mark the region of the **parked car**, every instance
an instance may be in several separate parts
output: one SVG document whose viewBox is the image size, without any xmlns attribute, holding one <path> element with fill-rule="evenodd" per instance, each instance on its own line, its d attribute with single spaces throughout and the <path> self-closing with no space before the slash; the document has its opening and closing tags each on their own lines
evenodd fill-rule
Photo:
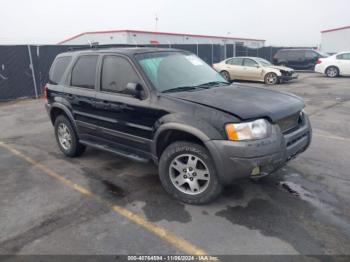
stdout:
<svg viewBox="0 0 350 262">
<path fill-rule="evenodd" d="M 305 70 L 314 70 L 315 65 L 318 59 L 321 58 L 327 57 L 328 55 L 312 49 L 281 49 L 277 51 L 277 52 L 273 57 L 273 63 L 277 65 L 290 67 L 294 69 Z"/>
<path fill-rule="evenodd" d="M 116 48 L 108 49 L 83 50 L 58 54 L 49 72 L 49 83 L 45 86 L 46 108 L 54 128 L 56 139 L 60 150 L 68 157 L 81 156 L 87 145 L 138 161 L 145 162 L 153 160 L 159 167 L 159 178 L 165 190 L 181 201 L 194 204 L 206 203 L 219 195 L 224 185 L 240 177 L 252 177 L 256 178 L 270 174 L 300 153 L 307 149 L 311 140 L 311 127 L 307 115 L 303 112 L 304 104 L 301 98 L 294 95 L 258 88 L 227 83 L 222 76 L 196 56 L 188 52 L 171 49 L 143 48 Z"/>
<path fill-rule="evenodd" d="M 282 66 L 277 66 L 273 65 L 268 61 L 264 59 L 256 57 L 233 57 L 216 64 L 213 64 L 213 68 L 221 74 L 225 79 L 229 81 L 234 80 L 243 80 L 260 81 L 266 84 L 273 85 L 285 81 L 287 81 L 298 78 L 298 76 L 293 69 Z"/>
<path fill-rule="evenodd" d="M 316 64 L 315 68 L 315 72 L 325 74 L 329 77 L 333 78 L 334 77 L 345 75 L 350 75 L 350 51 L 345 51 L 347 52 L 342 52 L 331 56 L 326 58 L 319 58 Z"/>
</svg>

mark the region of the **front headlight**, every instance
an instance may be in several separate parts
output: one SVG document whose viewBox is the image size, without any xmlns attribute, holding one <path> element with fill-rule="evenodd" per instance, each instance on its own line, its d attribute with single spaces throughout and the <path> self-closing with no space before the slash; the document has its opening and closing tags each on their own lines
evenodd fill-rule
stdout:
<svg viewBox="0 0 350 262">
<path fill-rule="evenodd" d="M 264 138 L 268 136 L 269 126 L 268 122 L 264 119 L 259 119 L 251 122 L 239 123 L 234 123 L 226 124 L 225 129 L 229 140 L 239 141 L 242 140 L 249 140 L 260 139 Z"/>
</svg>

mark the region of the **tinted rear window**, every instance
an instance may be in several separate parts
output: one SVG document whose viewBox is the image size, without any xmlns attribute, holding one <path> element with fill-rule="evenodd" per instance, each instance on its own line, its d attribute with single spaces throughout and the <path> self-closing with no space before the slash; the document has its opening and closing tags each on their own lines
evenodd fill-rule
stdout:
<svg viewBox="0 0 350 262">
<path fill-rule="evenodd" d="M 49 75 L 49 79 L 50 83 L 55 84 L 59 83 L 69 64 L 71 60 L 71 57 L 67 57 L 69 56 L 65 57 L 60 57 L 55 60 L 50 71 Z"/>
<path fill-rule="evenodd" d="M 86 55 L 88 56 L 83 56 L 79 57 L 72 70 L 71 83 L 72 86 L 87 88 L 92 89 L 95 87 L 96 71 L 98 56 L 94 55 Z"/>
</svg>

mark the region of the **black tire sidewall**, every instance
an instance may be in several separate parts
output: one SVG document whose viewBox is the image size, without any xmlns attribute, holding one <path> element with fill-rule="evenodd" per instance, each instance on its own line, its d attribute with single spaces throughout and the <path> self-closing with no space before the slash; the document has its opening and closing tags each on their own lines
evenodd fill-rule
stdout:
<svg viewBox="0 0 350 262">
<path fill-rule="evenodd" d="M 65 116 L 61 115 L 57 117 L 54 124 L 55 134 L 56 140 L 59 147 L 63 154 L 67 156 L 72 157 L 76 156 L 79 150 L 79 144 L 76 133 L 70 121 Z M 60 123 L 64 123 L 68 128 L 71 135 L 72 142 L 71 147 L 67 150 L 62 147 L 59 141 L 58 136 L 58 127 Z"/>
<path fill-rule="evenodd" d="M 202 146 L 195 143 L 188 142 L 182 141 L 172 143 L 166 148 L 161 156 L 159 163 L 159 176 L 162 184 L 165 190 L 176 198 L 183 202 L 191 204 L 204 204 L 210 202 L 218 196 L 222 190 L 222 186 L 217 177 L 215 168 L 214 163 L 208 151 Z M 208 186 L 205 191 L 197 195 L 189 195 L 182 192 L 177 189 L 173 184 L 170 179 L 169 171 L 169 167 L 174 158 L 179 155 L 189 153 L 190 153 L 198 157 L 203 161 L 204 161 L 208 168 L 210 173 L 210 181 Z"/>
</svg>

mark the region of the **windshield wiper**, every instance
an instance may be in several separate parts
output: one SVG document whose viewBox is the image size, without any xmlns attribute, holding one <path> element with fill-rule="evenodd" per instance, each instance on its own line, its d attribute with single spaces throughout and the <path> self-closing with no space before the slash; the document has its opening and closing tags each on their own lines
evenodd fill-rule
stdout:
<svg viewBox="0 0 350 262">
<path fill-rule="evenodd" d="M 162 91 L 162 93 L 176 92 L 185 91 L 193 90 L 201 88 L 208 88 L 214 86 L 216 86 L 224 84 L 226 85 L 230 85 L 230 83 L 222 81 L 213 81 L 205 83 L 199 85 L 191 86 L 185 86 L 177 87 Z"/>
<path fill-rule="evenodd" d="M 186 91 L 193 90 L 197 88 L 197 86 L 179 86 L 181 87 L 177 87 L 162 91 L 162 93 L 178 92 L 182 91 Z"/>
<path fill-rule="evenodd" d="M 230 85 L 230 83 L 229 82 L 219 81 L 213 81 L 205 83 L 204 83 L 197 86 L 198 87 L 209 87 L 221 85 Z"/>
</svg>

